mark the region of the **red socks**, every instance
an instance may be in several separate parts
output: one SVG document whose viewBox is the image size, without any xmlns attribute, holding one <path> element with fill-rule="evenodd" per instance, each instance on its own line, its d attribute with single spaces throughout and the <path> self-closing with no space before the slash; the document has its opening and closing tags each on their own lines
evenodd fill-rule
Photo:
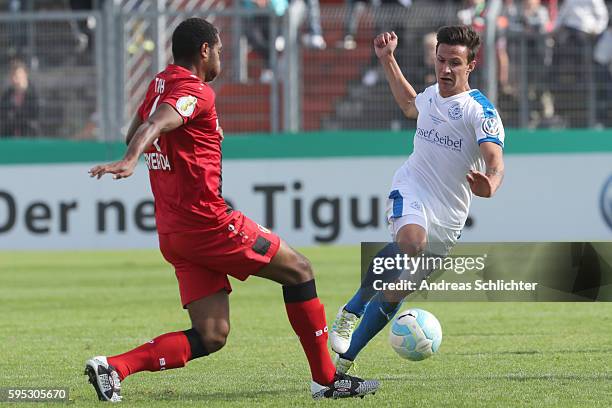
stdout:
<svg viewBox="0 0 612 408">
<path fill-rule="evenodd" d="M 324 308 L 317 297 L 314 279 L 297 285 L 283 286 L 283 294 L 290 323 L 300 340 L 309 364 L 313 381 L 323 385 L 330 384 L 334 378 L 336 369 L 332 362 L 327 348 L 328 332 Z M 193 328 L 184 332 L 173 332 L 162 335 L 130 351 L 116 356 L 108 357 L 108 363 L 114 367 L 122 380 L 132 374 L 142 371 L 155 371 L 183 367 L 190 359 L 204 356 L 208 354 L 197 333 Z"/>
<path fill-rule="evenodd" d="M 308 360 L 313 380 L 322 385 L 331 383 L 335 375 L 335 367 L 331 360 L 327 347 L 328 333 L 324 308 L 316 295 L 314 280 L 297 285 L 283 287 L 286 309 L 291 325 L 298 336 Z"/>
<path fill-rule="evenodd" d="M 160 371 L 166 369 L 178 368 L 185 366 L 186 362 L 191 359 L 191 351 L 190 344 L 187 337 L 183 331 L 164 334 L 126 353 L 111 357 L 108 357 L 108 363 L 116 369 L 119 375 L 121 380 L 130 375 L 142 371 Z"/>
</svg>

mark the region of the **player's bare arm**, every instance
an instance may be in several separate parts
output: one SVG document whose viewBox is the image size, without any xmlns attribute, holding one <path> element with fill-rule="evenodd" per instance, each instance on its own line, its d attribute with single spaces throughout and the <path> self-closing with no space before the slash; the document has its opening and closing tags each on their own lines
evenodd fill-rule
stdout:
<svg viewBox="0 0 612 408">
<path fill-rule="evenodd" d="M 130 124 L 128 131 L 126 135 L 126 145 L 130 145 L 129 144 L 137 130 L 143 122 L 140 117 L 138 113 L 136 113 L 131 123 Z"/>
<path fill-rule="evenodd" d="M 407 118 L 415 118 L 419 115 L 415 105 L 415 101 L 417 94 L 414 89 L 404 76 L 394 56 L 394 52 L 398 43 L 398 36 L 393 32 L 386 32 L 377 36 L 374 40 L 374 46 L 375 52 L 384 70 L 386 78 L 390 86 L 393 96 Z"/>
<path fill-rule="evenodd" d="M 101 178 L 105 174 L 109 173 L 114 175 L 113 179 L 119 179 L 128 177 L 132 175 L 140 156 L 161 134 L 175 129 L 182 125 L 183 121 L 180 115 L 169 104 L 163 103 L 157 108 L 154 114 L 145 121 L 139 126 L 130 140 L 127 151 L 121 160 L 111 163 L 93 167 L 89 172 L 91 177 Z"/>
<path fill-rule="evenodd" d="M 503 179 L 504 173 L 503 152 L 501 146 L 491 142 L 485 142 L 480 145 L 480 150 L 485 162 L 486 168 L 485 173 L 471 170 L 466 177 L 473 193 L 478 196 L 486 198 L 492 197 L 500 187 Z"/>
</svg>

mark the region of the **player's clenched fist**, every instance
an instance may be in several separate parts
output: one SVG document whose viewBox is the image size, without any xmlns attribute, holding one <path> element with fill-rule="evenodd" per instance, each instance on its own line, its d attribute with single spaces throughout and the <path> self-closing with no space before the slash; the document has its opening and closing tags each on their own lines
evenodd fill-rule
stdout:
<svg viewBox="0 0 612 408">
<path fill-rule="evenodd" d="M 386 32 L 378 35 L 374 40 L 374 46 L 375 52 L 378 58 L 381 58 L 385 56 L 392 55 L 397 46 L 398 40 L 397 35 L 393 32 Z"/>
</svg>

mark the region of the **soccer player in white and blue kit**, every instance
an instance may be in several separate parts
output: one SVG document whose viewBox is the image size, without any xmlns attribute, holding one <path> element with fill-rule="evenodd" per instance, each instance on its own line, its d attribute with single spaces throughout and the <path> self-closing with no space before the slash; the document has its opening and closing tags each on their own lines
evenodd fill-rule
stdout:
<svg viewBox="0 0 612 408">
<path fill-rule="evenodd" d="M 415 257 L 424 254 L 435 256 L 446 256 L 455 244 L 466 221 L 472 196 L 492 197 L 500 186 L 504 172 L 503 156 L 504 132 L 501 120 L 494 106 L 480 91 L 470 89 L 468 79 L 476 64 L 475 59 L 480 43 L 480 37 L 470 26 L 445 26 L 438 30 L 435 67 L 437 83 L 418 94 L 403 75 L 394 56 L 398 41 L 396 34 L 387 32 L 375 37 L 374 49 L 384 70 L 394 98 L 406 116 L 417 119 L 413 153 L 394 175 L 388 201 L 387 218 L 394 242 L 383 249 L 377 256 L 391 256 L 398 251 Z M 339 311 L 330 334 L 331 348 L 338 353 L 337 368 L 339 372 L 347 372 L 360 351 L 394 316 L 407 292 L 394 299 L 372 289 L 372 272 L 370 269 L 357 293 Z M 420 270 L 414 278 L 424 280 L 432 271 Z M 362 322 L 354 329 L 360 318 Z"/>
</svg>

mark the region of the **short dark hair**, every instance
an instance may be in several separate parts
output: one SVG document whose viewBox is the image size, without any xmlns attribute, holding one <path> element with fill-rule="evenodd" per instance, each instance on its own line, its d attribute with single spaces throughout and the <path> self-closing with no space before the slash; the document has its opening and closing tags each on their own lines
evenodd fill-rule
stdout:
<svg viewBox="0 0 612 408">
<path fill-rule="evenodd" d="M 468 63 L 472 62 L 476 56 L 481 43 L 480 36 L 472 27 L 465 25 L 456 25 L 452 26 L 445 26 L 440 28 L 437 32 L 437 40 L 436 51 L 437 51 L 439 44 L 456 45 L 465 45 L 468 49 Z"/>
<path fill-rule="evenodd" d="M 216 27 L 204 19 L 193 17 L 185 20 L 178 25 L 174 31 L 172 37 L 172 50 L 174 61 L 192 61 L 199 52 L 202 44 L 207 43 L 212 47 L 217 43 L 218 31 Z"/>
</svg>

